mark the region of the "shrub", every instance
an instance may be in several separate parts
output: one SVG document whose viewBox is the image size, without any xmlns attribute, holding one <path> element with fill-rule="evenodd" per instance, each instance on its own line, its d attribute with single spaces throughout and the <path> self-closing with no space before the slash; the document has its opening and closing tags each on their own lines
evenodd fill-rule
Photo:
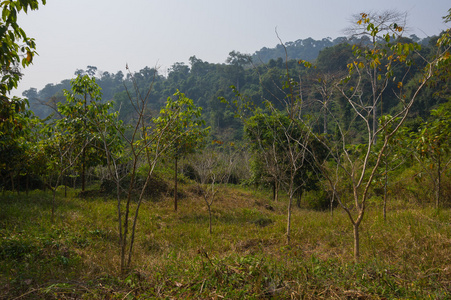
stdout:
<svg viewBox="0 0 451 300">
<path fill-rule="evenodd" d="M 326 191 L 321 189 L 319 190 L 313 190 L 304 192 L 303 196 L 304 202 L 307 207 L 308 208 L 320 211 L 329 209 L 330 207 L 331 202 L 332 198 L 330 194 Z M 338 202 L 334 201 L 334 206 L 336 206 Z"/>
</svg>

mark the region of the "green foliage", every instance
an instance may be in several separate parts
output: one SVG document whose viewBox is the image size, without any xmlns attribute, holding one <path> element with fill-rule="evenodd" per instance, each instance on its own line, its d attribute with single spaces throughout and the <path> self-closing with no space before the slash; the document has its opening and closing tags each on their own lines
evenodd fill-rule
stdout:
<svg viewBox="0 0 451 300">
<path fill-rule="evenodd" d="M 272 48 L 263 47 L 262 49 L 256 51 L 252 56 L 253 62 L 271 63 L 271 61 L 275 62 L 280 58 L 285 58 L 286 54 L 283 46 L 285 46 L 289 59 L 297 60 L 300 59 L 304 59 L 308 61 L 313 62 L 321 51 L 328 48 L 331 48 L 348 40 L 344 37 L 339 37 L 333 40 L 330 38 L 324 38 L 320 40 L 315 40 L 311 37 L 304 39 L 300 39 L 291 42 L 287 42 L 283 45 L 277 45 L 276 47 Z"/>
<path fill-rule="evenodd" d="M 416 149 L 422 158 L 428 159 L 432 161 L 437 161 L 441 157 L 446 157 L 450 154 L 451 142 L 450 132 L 451 130 L 451 102 L 449 102 L 431 111 L 432 120 L 429 122 L 425 122 L 421 127 L 418 133 L 414 134 L 413 137 L 416 138 Z"/>
<path fill-rule="evenodd" d="M 19 68 L 21 66 L 24 68 L 31 64 L 33 58 L 36 53 L 35 49 L 36 47 L 34 39 L 28 37 L 17 21 L 18 13 L 22 11 L 26 13 L 30 10 L 34 10 L 38 9 L 39 0 L 25 0 L 21 1 L 1 1 L 0 8 L 2 14 L 0 20 L 0 43 L 1 47 L 0 54 L 0 64 L 1 68 L 0 73 L 1 78 L 0 83 L 0 142 L 1 152 L 11 153 L 17 151 L 18 146 L 14 140 L 17 135 L 22 135 L 21 131 L 25 121 L 27 100 L 9 96 L 10 91 L 16 88 L 21 76 Z M 2 163 L 0 158 L 0 172 L 5 168 L 1 166 Z M 42 4 L 46 4 L 46 0 L 42 0 Z M 16 147 L 16 151 L 11 149 Z M 17 153 L 13 156 L 18 157 Z"/>
<path fill-rule="evenodd" d="M 95 78 L 84 75 L 79 75 L 71 81 L 71 90 L 63 91 L 66 98 L 66 103 L 58 103 L 58 111 L 62 118 L 55 121 L 55 128 L 60 134 L 59 138 L 64 140 L 75 148 L 74 155 L 78 157 L 80 152 L 84 154 L 78 159 L 76 165 L 79 171 L 83 168 L 87 168 L 106 164 L 106 155 L 104 143 L 108 144 L 111 150 L 117 153 L 121 151 L 121 141 L 118 136 L 118 130 L 121 126 L 122 122 L 116 122 L 118 112 L 109 114 L 109 110 L 112 106 L 111 102 L 102 103 L 102 96 L 100 87 L 96 83 Z"/>
<path fill-rule="evenodd" d="M 30 243 L 30 241 L 25 240 L 21 240 L 13 238 L 7 238 L 3 239 L 0 245 L 0 260 L 15 260 L 19 261 L 24 259 L 26 256 L 30 256 L 34 252 L 36 247 Z"/>
<path fill-rule="evenodd" d="M 326 191 L 322 189 L 312 189 L 307 191 L 302 194 L 302 201 L 305 203 L 307 208 L 310 209 L 321 211 L 327 210 L 331 208 L 331 195 Z M 333 204 L 333 206 L 337 206 L 336 200 Z"/>
<path fill-rule="evenodd" d="M 276 181 L 281 182 L 285 180 L 289 169 L 289 158 L 287 154 L 288 140 L 286 139 L 284 129 L 288 127 L 290 122 L 289 118 L 282 114 L 267 114 L 257 110 L 252 117 L 247 120 L 245 124 L 245 134 L 250 143 L 251 149 L 254 153 L 253 166 L 254 173 L 253 176 L 255 183 L 262 183 Z M 299 135 L 304 133 L 298 132 Z"/>
<path fill-rule="evenodd" d="M 16 88 L 21 75 L 18 69 L 19 65 L 25 68 L 32 63 L 33 56 L 37 53 L 35 52 L 36 45 L 34 39 L 28 37 L 22 28 L 17 24 L 18 14 L 22 10 L 26 13 L 30 10 L 38 10 L 39 0 L 23 0 L 21 1 L 2 1 L 0 8 L 2 12 L 0 23 L 0 39 L 2 48 L 0 52 L 0 65 L 2 66 L 1 73 L 2 77 L 0 87 L 0 91 L 1 103 L 5 105 L 8 101 L 7 93 L 14 88 Z M 46 1 L 42 0 L 42 4 L 45 5 Z"/>
<path fill-rule="evenodd" d="M 431 111 L 432 120 L 422 124 L 418 132 L 411 133 L 412 138 L 416 152 L 416 157 L 422 168 L 424 173 L 429 175 L 433 185 L 433 189 L 435 193 L 435 198 L 437 209 L 439 206 L 440 198 L 442 198 L 442 176 L 448 175 L 449 176 L 451 160 L 450 154 L 451 144 L 451 138 L 450 134 L 451 128 L 451 102 L 448 102 Z"/>
<path fill-rule="evenodd" d="M 301 162 L 297 162 L 301 167 L 297 167 L 293 178 L 296 190 L 302 195 L 303 191 L 317 190 L 320 176 L 318 167 L 315 164 L 324 160 L 326 150 L 322 143 L 311 136 L 310 138 L 307 128 L 300 122 L 294 122 L 286 115 L 278 111 L 274 111 L 270 114 L 256 110 L 253 116 L 245 121 L 245 133 L 254 156 L 252 164 L 254 183 L 267 183 L 276 181 L 284 185 L 288 184 L 290 175 L 293 170 L 291 166 L 294 153 L 304 151 L 303 146 L 307 148 Z M 313 156 L 317 157 L 316 162 Z"/>
<path fill-rule="evenodd" d="M 178 91 L 173 96 L 177 100 L 173 100 L 170 96 L 167 100 L 166 107 L 161 109 L 159 116 L 152 121 L 156 124 L 156 131 L 164 133 L 163 140 L 156 142 L 168 145 L 168 154 L 175 160 L 174 175 L 174 196 L 175 210 L 177 210 L 177 201 L 178 163 L 178 159 L 183 158 L 186 154 L 195 152 L 198 149 L 202 148 L 205 137 L 208 135 L 210 128 L 205 128 L 205 122 L 201 117 L 202 108 L 194 105 L 193 101 Z"/>
<path fill-rule="evenodd" d="M 11 105 L 6 105 L 2 108 L 9 111 L 4 116 L 9 119 L 0 122 L 0 185 L 4 189 L 15 189 L 14 182 L 20 175 L 27 174 L 33 164 L 38 162 L 33 160 L 33 150 L 34 144 L 30 142 L 36 133 L 33 129 L 36 123 L 36 119 L 31 112 L 22 107 L 26 102 L 18 98 L 14 98 L 8 103 Z M 5 177 L 9 177 L 11 185 L 7 187 L 5 186 L 7 181 Z M 17 104 L 21 108 L 16 108 Z"/>
<path fill-rule="evenodd" d="M 347 64 L 357 61 L 352 52 L 352 45 L 369 45 L 362 39 L 352 39 L 341 38 L 331 44 L 326 48 L 321 47 L 327 44 L 320 41 L 303 41 L 288 43 L 292 46 L 309 48 L 314 46 L 316 53 L 322 49 L 312 60 L 297 56 L 288 55 L 289 59 L 286 63 L 280 58 L 264 64 L 259 64 L 260 59 L 253 57 L 253 66 L 246 64 L 249 56 L 235 51 L 230 52 L 230 63 L 226 64 L 209 63 L 194 56 L 190 58 L 190 64 L 176 63 L 170 68 L 168 75 L 164 77 L 155 70 L 147 67 L 126 77 L 121 72 L 96 74 L 96 81 L 102 89 L 105 101 L 113 99 L 115 103 L 114 110 L 120 111 L 120 119 L 129 124 L 133 119 L 134 109 L 129 101 L 125 87 L 130 88 L 134 79 L 141 94 L 144 95 L 148 86 L 154 86 L 146 101 L 149 111 L 158 111 L 166 105 L 167 95 L 172 95 L 180 89 L 198 107 L 203 107 L 202 114 L 207 126 L 211 127 L 211 132 L 216 140 L 242 140 L 242 125 L 239 119 L 234 118 L 234 111 L 222 103 L 218 103 L 218 97 L 229 99 L 234 98 L 234 91 L 230 89 L 231 84 L 238 91 L 258 107 L 264 108 L 267 101 L 280 110 L 284 110 L 282 102 L 290 94 L 284 87 L 284 75 L 287 69 L 295 81 L 301 76 L 303 82 L 293 90 L 301 93 L 305 102 L 313 105 L 305 105 L 303 112 L 314 116 L 319 115 L 318 96 L 310 87 L 318 84 L 318 78 L 326 79 L 321 72 L 326 72 L 335 78 L 331 83 L 341 78 Z M 50 84 L 40 91 L 30 90 L 25 92 L 31 104 L 32 110 L 41 117 L 47 117 L 49 110 L 38 101 L 50 104 L 63 100 L 61 89 L 69 87 L 69 79 L 57 85 Z M 383 96 L 383 112 L 390 112 L 393 116 L 399 101 L 390 91 L 398 90 L 399 81 L 406 69 L 397 60 L 390 67 L 393 72 L 392 80 L 388 81 L 387 91 Z M 361 123 L 353 119 L 348 108 L 338 98 L 337 102 L 328 106 L 333 113 L 337 112 L 344 125 L 352 124 L 350 133 L 361 137 Z M 414 79 L 414 74 L 419 74 L 423 65 L 420 57 L 413 55 L 409 75 L 403 81 L 403 91 L 408 95 L 418 81 L 418 77 Z M 427 112 L 436 101 L 425 96 L 424 103 L 414 107 L 416 113 Z M 429 57 L 433 49 L 433 45 L 423 45 L 420 56 Z M 296 61 L 301 58 L 312 64 L 316 61 L 317 68 L 307 68 Z M 378 59 L 383 69 L 388 61 Z M 332 129 L 331 118 L 327 118 L 328 128 Z M 370 50 L 367 55 L 380 56 L 381 52 L 372 54 Z M 412 43 L 409 39 L 403 39 L 398 42 Z M 79 74 L 87 74 L 93 67 L 83 71 Z M 437 88 L 431 87 L 431 95 Z M 331 100 L 339 97 L 335 93 Z M 283 50 L 279 46 L 276 51 Z M 365 59 L 362 53 L 361 60 Z"/>
<path fill-rule="evenodd" d="M 177 99 L 175 100 L 171 97 L 167 98 L 166 106 L 160 110 L 160 115 L 153 120 L 158 130 L 167 130 L 167 132 L 164 143 L 172 144 L 169 151 L 173 157 L 178 158 L 192 152 L 201 147 L 205 138 L 208 135 L 210 127 L 205 127 L 205 122 L 202 118 L 202 108 L 195 106 L 193 100 L 188 98 L 183 94 L 178 91 L 172 96 Z"/>
</svg>

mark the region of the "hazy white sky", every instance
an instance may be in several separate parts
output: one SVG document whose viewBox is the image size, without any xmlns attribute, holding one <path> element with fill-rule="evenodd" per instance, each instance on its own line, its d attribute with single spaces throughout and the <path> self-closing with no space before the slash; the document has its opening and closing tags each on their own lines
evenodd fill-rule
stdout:
<svg viewBox="0 0 451 300">
<path fill-rule="evenodd" d="M 275 28 L 284 42 L 311 37 L 315 39 L 344 36 L 342 30 L 348 26 L 352 15 L 367 11 L 396 10 L 408 13 L 408 25 L 412 32 L 422 38 L 428 35 L 435 35 L 447 27 L 442 18 L 451 6 L 450 0 L 375 0 L 371 1 L 355 0 L 172 0 L 47 0 L 47 4 L 38 10 L 19 15 L 18 21 L 29 36 L 35 38 L 39 55 L 35 57 L 34 64 L 23 71 L 24 77 L 19 84 L 19 89 L 14 94 L 19 96 L 24 90 L 34 87 L 40 90 L 48 83 L 57 83 L 64 79 L 74 78 L 75 69 L 84 69 L 89 65 L 97 66 L 100 71 L 116 72 L 120 70 L 125 72 L 126 62 L 132 71 L 138 71 L 146 66 L 153 67 L 157 65 L 164 70 L 176 62 L 188 62 L 189 57 L 194 55 L 198 58 L 213 63 L 224 63 L 229 52 L 233 50 L 251 54 L 263 47 L 274 47 L 278 42 L 275 32 Z"/>
</svg>

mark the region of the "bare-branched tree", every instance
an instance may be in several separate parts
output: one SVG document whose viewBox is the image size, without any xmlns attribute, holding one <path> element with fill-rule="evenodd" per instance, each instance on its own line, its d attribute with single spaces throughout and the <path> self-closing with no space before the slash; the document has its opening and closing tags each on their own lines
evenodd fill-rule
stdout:
<svg viewBox="0 0 451 300">
<path fill-rule="evenodd" d="M 363 143 L 356 144 L 350 135 L 351 128 L 339 122 L 335 112 L 329 110 L 331 120 L 335 122 L 336 131 L 324 145 L 329 148 L 329 153 L 333 163 L 322 164 L 322 172 L 334 194 L 335 198 L 348 216 L 354 230 L 354 257 L 357 262 L 360 256 L 360 246 L 359 227 L 365 214 L 370 189 L 392 138 L 398 131 L 408 116 L 409 112 L 419 93 L 433 76 L 436 68 L 445 57 L 450 45 L 449 43 L 438 48 L 438 52 L 432 60 L 424 62 L 422 76 L 410 96 L 405 93 L 403 88 L 407 73 L 412 65 L 411 61 L 412 56 L 420 56 L 418 52 L 419 46 L 413 43 L 405 43 L 399 38 L 405 29 L 395 23 L 387 27 L 397 33 L 385 32 L 369 49 L 366 45 L 354 47 L 355 60 L 348 65 L 348 75 L 335 87 L 353 113 L 355 120 L 361 124 L 361 131 L 365 137 Z M 398 109 L 391 118 L 386 118 L 379 128 L 372 126 L 375 108 L 391 80 L 397 80 L 397 86 L 392 91 L 399 102 Z M 372 19 L 366 14 L 361 14 L 358 24 L 364 24 L 369 35 L 375 37 L 380 36 L 381 29 L 377 23 L 372 23 Z M 352 199 L 347 199 L 340 191 L 340 186 L 346 183 L 352 187 Z M 374 101 L 367 101 L 365 94 L 368 86 L 364 84 L 369 75 L 372 81 L 371 89 Z M 380 133 L 385 133 L 382 137 L 381 145 L 376 157 L 373 158 L 376 138 Z M 392 75 L 394 66 L 405 69 L 404 76 L 396 78 Z M 311 133 L 317 136 L 316 132 Z"/>
</svg>

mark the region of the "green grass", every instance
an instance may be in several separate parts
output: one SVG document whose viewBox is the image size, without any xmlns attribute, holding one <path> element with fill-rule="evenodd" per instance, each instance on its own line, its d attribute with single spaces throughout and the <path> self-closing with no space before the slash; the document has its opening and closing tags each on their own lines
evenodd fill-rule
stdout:
<svg viewBox="0 0 451 300">
<path fill-rule="evenodd" d="M 81 199 L 75 196 L 77 191 L 70 190 L 68 199 L 58 195 L 55 222 L 51 222 L 51 194 L 35 191 L 28 196 L 9 193 L 0 197 L 0 299 L 122 299 L 263 299 L 451 299 L 451 213 L 449 209 L 435 210 L 429 207 L 396 202 L 389 205 L 387 222 L 383 221 L 381 208 L 375 202 L 370 206 L 361 227 L 361 260 L 358 265 L 353 262 L 352 229 L 346 215 L 338 207 L 333 214 L 297 208 L 293 210 L 292 238 L 290 246 L 286 246 L 286 197 L 275 203 L 270 203 L 270 193 L 230 186 L 222 187 L 212 207 L 213 217 L 213 234 L 208 234 L 208 212 L 204 203 L 187 185 L 182 185 L 178 212 L 174 212 L 171 198 L 162 198 L 159 202 L 145 201 L 140 211 L 133 261 L 133 270 L 125 276 L 120 276 L 116 203 L 115 199 L 93 198 Z M 274 210 L 264 208 L 269 202 Z"/>
</svg>

